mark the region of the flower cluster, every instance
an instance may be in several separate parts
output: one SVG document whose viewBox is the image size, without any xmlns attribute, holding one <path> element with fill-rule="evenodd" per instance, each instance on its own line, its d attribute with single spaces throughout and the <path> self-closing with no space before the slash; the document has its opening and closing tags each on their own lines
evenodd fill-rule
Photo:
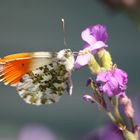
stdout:
<svg viewBox="0 0 140 140">
<path fill-rule="evenodd" d="M 126 89 L 126 85 L 128 80 L 126 72 L 118 68 L 117 67 L 117 66 L 112 64 L 112 60 L 110 55 L 108 51 L 105 48 L 109 46 L 106 44 L 108 37 L 107 30 L 105 26 L 99 25 L 94 25 L 96 26 L 91 26 L 85 29 L 81 34 L 81 36 L 84 41 L 86 41 L 86 43 L 83 47 L 79 52 L 79 54 L 75 62 L 75 68 L 80 68 L 83 66 L 88 65 L 90 68 L 92 73 L 97 74 L 96 81 L 99 85 L 100 82 L 99 90 L 100 88 L 100 93 L 106 94 L 107 95 L 111 97 L 115 95 L 124 94 Z M 99 60 L 100 64 L 95 60 L 94 55 L 96 55 L 97 53 Z"/>
<path fill-rule="evenodd" d="M 84 95 L 83 98 L 86 101 L 90 101 L 91 103 L 95 103 L 103 110 L 104 110 L 109 117 L 118 128 L 118 129 L 122 131 L 125 140 L 136 140 L 138 139 L 137 126 L 133 121 L 134 114 L 134 110 L 130 99 L 127 97 L 126 92 L 127 87 L 128 77 L 127 73 L 119 68 L 118 68 L 116 64 L 113 64 L 112 59 L 110 53 L 106 50 L 108 46 L 107 44 L 108 36 L 107 30 L 105 26 L 101 25 L 94 25 L 96 26 L 91 26 L 85 29 L 81 34 L 82 39 L 86 42 L 85 44 L 79 52 L 75 62 L 75 68 L 78 69 L 86 65 L 88 66 L 91 72 L 91 73 L 95 75 L 93 77 L 88 79 L 87 82 L 87 86 L 90 86 L 93 90 L 93 94 L 92 96 L 88 95 Z M 119 111 L 119 104 L 122 105 L 123 111 L 125 115 L 130 121 L 132 125 L 132 130 L 129 130 L 126 125 Z M 109 108 L 110 104 L 112 107 L 112 109 Z"/>
</svg>

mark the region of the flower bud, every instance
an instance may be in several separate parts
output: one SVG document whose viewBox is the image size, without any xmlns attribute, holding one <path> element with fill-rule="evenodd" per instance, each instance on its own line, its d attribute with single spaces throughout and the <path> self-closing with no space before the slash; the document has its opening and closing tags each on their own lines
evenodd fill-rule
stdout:
<svg viewBox="0 0 140 140">
<path fill-rule="evenodd" d="M 134 116 L 134 111 L 131 100 L 125 95 L 126 96 L 122 95 L 124 96 L 120 96 L 120 103 L 124 106 L 124 110 L 125 114 L 128 118 L 133 118 Z"/>
<path fill-rule="evenodd" d="M 89 68 L 93 74 L 98 74 L 101 70 L 100 66 L 99 65 L 94 56 L 95 55 L 91 55 L 90 60 L 88 64 Z"/>
<path fill-rule="evenodd" d="M 83 98 L 84 101 L 94 103 L 93 97 L 89 95 L 84 95 Z"/>
<path fill-rule="evenodd" d="M 106 70 L 110 70 L 112 67 L 112 63 L 113 65 L 112 60 L 110 53 L 104 49 L 100 49 L 98 52 L 99 61 L 101 66 L 102 67 L 106 69 Z"/>
</svg>

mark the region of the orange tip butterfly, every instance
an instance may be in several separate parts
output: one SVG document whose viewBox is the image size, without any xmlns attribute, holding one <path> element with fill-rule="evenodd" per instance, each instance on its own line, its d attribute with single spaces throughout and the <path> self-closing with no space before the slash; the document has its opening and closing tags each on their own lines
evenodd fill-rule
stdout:
<svg viewBox="0 0 140 140">
<path fill-rule="evenodd" d="M 58 52 L 42 52 L 22 53 L 9 55 L 4 57 L 5 58 L 0 58 L 0 82 L 4 82 L 5 85 L 10 85 L 16 87 L 18 93 L 23 100 L 27 103 L 34 105 L 50 104 L 53 103 L 58 102 L 61 96 L 62 95 L 63 95 L 66 90 L 70 96 L 72 93 L 72 86 L 71 73 L 74 67 L 74 52 L 73 52 L 69 49 L 65 49 Z"/>
</svg>

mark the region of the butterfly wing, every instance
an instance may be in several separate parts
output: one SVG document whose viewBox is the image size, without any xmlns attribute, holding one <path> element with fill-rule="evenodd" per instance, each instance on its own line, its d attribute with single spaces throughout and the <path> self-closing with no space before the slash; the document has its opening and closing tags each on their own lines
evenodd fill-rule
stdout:
<svg viewBox="0 0 140 140">
<path fill-rule="evenodd" d="M 66 70 L 65 65 L 63 65 L 58 62 L 55 62 L 55 61 L 47 65 L 42 66 L 33 71 L 30 72 L 24 75 L 21 80 L 17 86 L 17 90 L 21 98 L 23 98 L 26 103 L 37 105 L 48 104 L 54 103 L 59 101 L 61 95 L 70 87 L 69 82 L 70 73 Z"/>
<path fill-rule="evenodd" d="M 3 81 L 6 85 L 8 84 L 12 86 L 16 86 L 18 82 L 19 82 L 23 75 L 24 75 L 30 71 L 34 70 L 37 67 L 41 66 L 41 65 L 50 63 L 53 60 L 51 59 L 53 54 L 51 52 L 51 54 L 47 52 L 35 52 L 33 53 L 25 53 L 15 54 L 9 55 L 3 58 L 0 58 L 0 79 L 1 83 Z"/>
<path fill-rule="evenodd" d="M 2 59 L 0 59 L 0 75 L 1 81 L 2 81 L 6 84 L 12 85 L 17 87 L 17 90 L 21 98 L 23 98 L 26 103 L 37 105 L 46 104 L 57 102 L 62 94 L 66 91 L 70 94 L 72 93 L 71 71 L 73 68 L 74 62 L 74 58 L 72 52 L 69 50 L 61 50 L 61 51 L 56 54 L 56 53 L 41 52 L 31 53 L 18 54 L 12 55 L 5 57 Z"/>
<path fill-rule="evenodd" d="M 31 58 L 30 60 L 31 54 L 29 53 L 23 53 L 19 54 L 16 54 L 10 55 L 0 59 L 0 81 L 2 81 L 6 84 L 14 85 L 20 80 L 23 75 L 29 71 L 31 62 Z"/>
</svg>

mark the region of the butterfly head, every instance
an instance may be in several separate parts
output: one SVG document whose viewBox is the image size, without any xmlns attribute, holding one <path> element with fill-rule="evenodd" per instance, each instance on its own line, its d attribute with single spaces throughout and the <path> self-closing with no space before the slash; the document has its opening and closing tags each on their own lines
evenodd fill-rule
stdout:
<svg viewBox="0 0 140 140">
<path fill-rule="evenodd" d="M 58 59 L 63 61 L 63 62 L 66 67 L 67 71 L 71 71 L 73 69 L 74 65 L 74 56 L 73 52 L 69 49 L 66 49 L 59 51 L 57 57 Z"/>
</svg>

